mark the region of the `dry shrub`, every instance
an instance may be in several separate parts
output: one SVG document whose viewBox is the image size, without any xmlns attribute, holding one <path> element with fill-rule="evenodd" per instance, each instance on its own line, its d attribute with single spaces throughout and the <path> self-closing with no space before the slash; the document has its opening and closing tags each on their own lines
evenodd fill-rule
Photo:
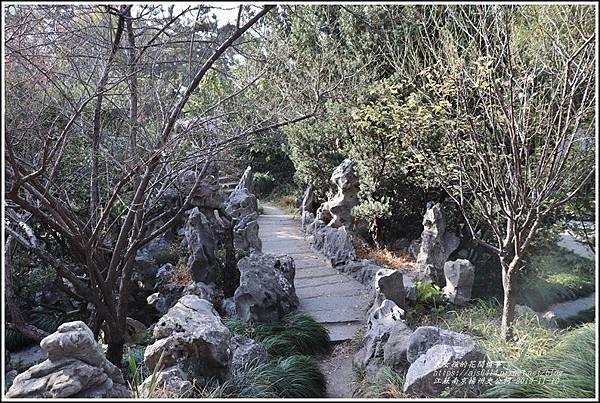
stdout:
<svg viewBox="0 0 600 403">
<path fill-rule="evenodd" d="M 191 271 L 187 267 L 183 265 L 178 265 L 175 272 L 169 279 L 170 284 L 182 285 L 185 286 L 194 282 L 191 275 Z"/>
<path fill-rule="evenodd" d="M 287 196 L 282 196 L 278 201 L 277 203 L 279 207 L 286 208 L 295 208 L 296 198 L 295 196 L 291 195 L 285 195 Z"/>
<path fill-rule="evenodd" d="M 414 259 L 408 255 L 403 253 L 390 251 L 386 249 L 380 249 L 369 246 L 368 243 L 358 236 L 353 236 L 353 243 L 358 258 L 371 260 L 382 266 L 386 266 L 392 269 L 404 271 L 407 269 L 412 269 L 414 263 Z"/>
</svg>

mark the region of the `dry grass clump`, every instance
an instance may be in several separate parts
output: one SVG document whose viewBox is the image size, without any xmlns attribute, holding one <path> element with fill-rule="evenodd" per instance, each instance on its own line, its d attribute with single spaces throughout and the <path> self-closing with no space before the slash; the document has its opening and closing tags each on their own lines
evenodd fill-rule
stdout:
<svg viewBox="0 0 600 403">
<path fill-rule="evenodd" d="M 353 236 L 353 243 L 358 258 L 371 260 L 382 266 L 386 266 L 392 269 L 405 271 L 408 268 L 412 268 L 414 264 L 414 259 L 410 256 L 406 254 L 398 252 L 394 252 L 386 249 L 380 249 L 372 247 L 365 241 L 361 238 L 357 236 Z"/>
<path fill-rule="evenodd" d="M 169 283 L 177 285 L 181 285 L 186 286 L 193 283 L 193 281 L 190 269 L 183 265 L 178 265 L 175 272 L 169 279 Z"/>
</svg>

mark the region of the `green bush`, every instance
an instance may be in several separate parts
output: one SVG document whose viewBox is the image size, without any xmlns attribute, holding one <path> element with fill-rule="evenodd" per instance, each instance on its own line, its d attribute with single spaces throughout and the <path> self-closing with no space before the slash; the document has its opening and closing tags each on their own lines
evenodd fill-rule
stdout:
<svg viewBox="0 0 600 403">
<path fill-rule="evenodd" d="M 156 265 L 161 266 L 165 264 L 169 263 L 173 265 L 177 265 L 184 252 L 181 247 L 177 243 L 170 248 L 161 251 L 153 257 L 153 259 Z"/>
<path fill-rule="evenodd" d="M 253 176 L 253 190 L 256 196 L 262 198 L 270 194 L 275 188 L 276 182 L 274 177 L 268 173 L 256 172 Z"/>
<path fill-rule="evenodd" d="M 324 397 L 326 392 L 326 380 L 317 362 L 310 357 L 302 355 L 293 355 L 288 357 L 281 357 L 264 364 L 249 363 L 243 368 L 232 372 L 226 381 L 220 383 L 211 381 L 199 394 L 204 398 L 315 398 Z"/>
<path fill-rule="evenodd" d="M 328 330 L 322 325 L 306 314 L 293 313 L 285 316 L 280 322 L 252 324 L 253 323 L 245 323 L 236 319 L 230 319 L 225 321 L 226 325 L 232 333 L 239 334 L 252 338 L 263 343 L 271 355 L 276 356 L 287 356 L 295 354 L 303 354 L 312 355 L 326 353 L 330 347 L 330 342 Z"/>
<path fill-rule="evenodd" d="M 144 363 L 144 355 L 145 347 L 131 348 L 123 357 L 121 365 L 124 379 L 132 385 L 140 385 L 149 374 L 149 370 Z"/>
<path fill-rule="evenodd" d="M 594 355 L 595 357 L 595 339 L 596 335 L 595 324 L 586 324 L 564 335 L 557 345 L 546 354 L 519 362 L 512 368 L 523 372 L 527 382 L 511 383 L 496 385 L 487 390 L 484 396 L 489 397 L 504 398 L 508 397 L 519 398 L 594 398 L 596 385 Z M 553 375 L 557 375 L 553 382 Z"/>
<path fill-rule="evenodd" d="M 430 282 L 424 281 L 416 281 L 415 285 L 417 289 L 416 298 L 416 309 L 421 311 L 429 308 L 438 309 L 442 304 L 444 295 L 440 288 L 436 285 Z"/>
</svg>

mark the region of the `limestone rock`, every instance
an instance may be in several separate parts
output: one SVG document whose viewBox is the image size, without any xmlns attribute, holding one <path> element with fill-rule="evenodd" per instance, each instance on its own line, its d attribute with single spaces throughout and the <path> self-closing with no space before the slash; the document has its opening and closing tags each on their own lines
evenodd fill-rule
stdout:
<svg viewBox="0 0 600 403">
<path fill-rule="evenodd" d="M 333 266 L 343 265 L 356 258 L 355 250 L 352 241 L 352 237 L 347 231 L 345 227 L 335 228 L 325 225 L 323 221 L 316 220 L 307 227 L 308 240 L 312 247 L 326 256 Z"/>
<path fill-rule="evenodd" d="M 383 300 L 387 299 L 392 301 L 401 308 L 405 308 L 405 297 L 403 280 L 403 276 L 401 272 L 392 269 L 382 268 L 375 275 L 374 284 L 375 300 L 375 304 L 379 305 Z"/>
<path fill-rule="evenodd" d="M 286 256 L 277 256 L 256 252 L 251 255 L 241 259 L 238 263 L 240 274 L 240 284 L 234 295 L 235 308 L 236 316 L 244 321 L 271 322 L 279 320 L 286 314 L 297 308 L 299 302 L 294 287 L 295 268 L 293 258 Z"/>
<path fill-rule="evenodd" d="M 417 289 L 415 281 L 416 281 L 413 276 L 404 274 L 406 275 L 403 275 L 403 282 L 405 294 L 405 299 L 409 301 L 410 301 L 411 304 L 416 304 Z"/>
<path fill-rule="evenodd" d="M 443 271 L 444 265 L 451 253 L 459 246 L 460 240 L 455 234 L 446 231 L 446 223 L 441 206 L 438 202 L 427 210 L 424 216 L 423 223 L 424 229 L 421 236 L 420 248 L 416 263 L 417 268 L 434 282 L 440 285 L 444 283 Z"/>
<path fill-rule="evenodd" d="M 411 363 L 415 362 L 419 356 L 423 355 L 432 347 L 439 344 L 462 347 L 472 347 L 476 344 L 471 337 L 467 335 L 439 328 L 431 326 L 423 326 L 416 329 L 410 337 L 407 350 L 407 360 Z"/>
<path fill-rule="evenodd" d="M 440 377 L 438 370 L 449 368 L 456 362 L 464 362 L 468 365 L 477 367 L 478 363 L 485 360 L 485 356 L 483 352 L 475 346 L 465 347 L 440 344 L 432 347 L 424 354 L 418 357 L 410 366 L 406 374 L 403 390 L 406 394 L 417 396 L 438 397 L 443 390 L 451 385 L 435 382 L 435 378 Z M 464 378 L 463 381 L 468 381 L 472 376 L 464 375 L 459 372 L 459 374 L 450 378 Z"/>
<path fill-rule="evenodd" d="M 474 267 L 469 260 L 463 259 L 459 259 L 455 261 L 449 261 L 444 264 L 444 273 L 446 280 L 446 285 L 443 290 L 444 293 L 450 302 L 456 305 L 465 305 L 471 298 L 471 293 L 474 280 L 474 275 L 475 271 Z"/>
<path fill-rule="evenodd" d="M 398 321 L 392 328 L 388 339 L 383 348 L 383 364 L 400 371 L 408 367 L 410 364 L 407 359 L 407 351 L 410 337 L 413 332 L 403 321 Z"/>
<path fill-rule="evenodd" d="M 184 371 L 195 376 L 222 376 L 226 372 L 230 352 L 228 346 L 231 335 L 228 329 L 224 325 L 211 303 L 194 295 L 185 295 L 157 322 L 152 333 L 157 341 L 146 348 L 144 355 L 144 362 L 152 372 L 163 353 L 161 368 L 177 365 Z"/>
<path fill-rule="evenodd" d="M 392 329 L 399 323 L 403 322 L 404 311 L 391 300 L 384 300 L 381 304 L 370 312 L 367 322 L 367 330 L 363 339 L 363 346 L 355 356 L 353 361 L 355 366 L 359 368 L 366 368 L 371 360 L 375 358 L 383 358 L 384 354 L 383 348 L 390 336 Z"/>
<path fill-rule="evenodd" d="M 376 273 L 383 269 L 378 265 L 367 259 L 360 260 L 350 261 L 343 265 L 335 266 L 339 271 L 347 274 L 363 284 L 371 288 L 373 287 Z"/>
<path fill-rule="evenodd" d="M 234 246 L 238 249 L 249 251 L 253 250 L 258 251 L 262 251 L 262 243 L 258 235 L 258 203 L 255 195 L 250 192 L 252 181 L 252 174 L 251 167 L 248 167 L 234 190 L 232 191 L 226 204 L 226 211 L 234 220 Z"/>
<path fill-rule="evenodd" d="M 41 363 L 16 376 L 13 383 L 6 396 L 12 398 L 64 398 L 69 397 L 92 398 L 101 398 L 105 397 L 118 398 L 131 397 L 120 370 L 107 360 L 95 340 L 92 331 L 81 321 L 63 323 L 54 333 L 41 340 L 40 346 L 48 354 L 48 358 Z"/>
<path fill-rule="evenodd" d="M 215 282 L 218 268 L 218 263 L 215 254 L 217 243 L 215 236 L 208 220 L 204 214 L 196 207 L 190 211 L 185 228 L 185 236 L 190 254 L 187 264 L 194 280 L 206 283 L 211 283 Z"/>
<path fill-rule="evenodd" d="M 337 186 L 337 192 L 334 197 L 328 201 L 329 210 L 332 216 L 332 220 L 327 224 L 335 228 L 345 226 L 352 229 L 353 220 L 351 212 L 352 208 L 358 204 L 358 179 L 354 173 L 353 164 L 351 160 L 345 159 L 334 171 L 331 177 L 331 182 Z"/>
<path fill-rule="evenodd" d="M 323 202 L 319 207 L 315 213 L 316 219 L 321 221 L 325 223 L 326 224 L 330 223 L 333 218 L 333 217 L 330 211 L 329 202 Z"/>
<path fill-rule="evenodd" d="M 244 336 L 236 335 L 231 340 L 231 346 L 232 356 L 230 364 L 230 371 L 242 371 L 251 366 L 267 363 L 271 358 L 264 345 Z"/>
<path fill-rule="evenodd" d="M 192 397 L 193 390 L 193 386 L 189 379 L 188 374 L 183 371 L 179 366 L 175 365 L 163 369 L 159 371 L 153 376 L 151 375 L 144 380 L 140 387 L 140 393 L 142 398 L 179 398 Z M 154 392 L 152 389 L 152 383 L 155 383 Z"/>
<path fill-rule="evenodd" d="M 141 339 L 144 333 L 147 329 L 145 325 L 141 322 L 137 320 L 130 317 L 126 317 L 126 324 L 128 339 L 128 341 L 134 343 L 138 343 Z"/>
<path fill-rule="evenodd" d="M 313 213 L 315 212 L 313 205 L 314 201 L 314 195 L 313 191 L 312 186 L 309 185 L 305 190 L 301 204 L 301 212 L 304 213 L 304 212 Z"/>
</svg>

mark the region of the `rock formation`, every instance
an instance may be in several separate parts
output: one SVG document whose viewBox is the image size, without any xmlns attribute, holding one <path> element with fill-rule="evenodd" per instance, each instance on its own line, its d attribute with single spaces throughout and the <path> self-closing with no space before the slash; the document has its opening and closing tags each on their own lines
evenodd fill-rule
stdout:
<svg viewBox="0 0 600 403">
<path fill-rule="evenodd" d="M 216 237 L 206 216 L 196 207 L 190 211 L 184 230 L 185 236 L 190 254 L 188 259 L 187 266 L 191 273 L 193 280 L 209 284 L 216 282 L 218 267 L 218 263 L 215 254 L 217 243 Z"/>
<path fill-rule="evenodd" d="M 347 230 L 352 230 L 353 220 L 351 212 L 352 208 L 358 204 L 358 179 L 354 173 L 352 160 L 346 159 L 333 171 L 330 181 L 337 186 L 337 193 L 328 201 L 328 205 L 332 218 L 328 225 L 335 228 L 346 226 Z"/>
<path fill-rule="evenodd" d="M 459 259 L 455 261 L 449 261 L 444 264 L 444 273 L 446 280 L 446 285 L 443 290 L 443 291 L 450 303 L 457 305 L 465 305 L 471 298 L 471 293 L 474 280 L 474 267 L 469 260 L 463 259 Z"/>
<path fill-rule="evenodd" d="M 242 258 L 238 263 L 240 274 L 240 286 L 236 289 L 233 299 L 235 306 L 235 315 L 243 321 L 270 322 L 279 320 L 286 314 L 297 308 L 299 302 L 294 287 L 295 268 L 293 259 L 287 256 L 277 256 L 255 252 L 248 257 Z"/>
<path fill-rule="evenodd" d="M 384 351 L 384 345 L 388 340 L 392 331 L 395 326 L 403 326 L 398 324 L 403 323 L 404 311 L 400 308 L 392 301 L 388 300 L 384 300 L 381 304 L 370 312 L 367 322 L 367 330 L 364 336 L 362 348 L 355 354 L 353 362 L 357 368 L 367 368 L 367 373 L 371 375 L 375 373 L 383 363 Z"/>
<path fill-rule="evenodd" d="M 441 206 L 438 202 L 427 210 L 424 216 L 423 223 L 424 229 L 421 236 L 420 248 L 416 263 L 416 267 L 424 277 L 440 285 L 444 284 L 443 268 L 445 263 L 450 255 L 459 245 L 459 238 L 454 234 L 446 231 L 446 223 Z"/>
<path fill-rule="evenodd" d="M 65 398 L 69 397 L 88 398 L 120 398 L 131 397 L 120 370 L 106 359 L 102 351 L 94 338 L 92 331 L 81 321 L 63 323 L 54 333 L 41 340 L 40 347 L 48 353 L 48 358 L 41 363 L 16 376 L 6 396 L 12 398 Z"/>
<path fill-rule="evenodd" d="M 269 362 L 270 356 L 264 345 L 244 336 L 236 335 L 231 340 L 231 361 L 229 367 L 229 371 L 242 371 L 251 366 L 255 366 Z"/>
<path fill-rule="evenodd" d="M 194 295 L 186 295 L 179 300 L 158 322 L 154 327 L 153 334 L 156 340 L 153 344 L 147 347 L 144 354 L 144 362 L 151 372 L 161 359 L 161 368 L 177 366 L 187 373 L 197 376 L 209 377 L 214 376 L 221 377 L 226 373 L 229 359 L 229 343 L 231 336 L 230 332 L 224 325 L 211 303 Z"/>
<path fill-rule="evenodd" d="M 374 304 L 379 305 L 386 299 L 393 301 L 397 305 L 402 308 L 405 308 L 405 297 L 403 280 L 403 276 L 401 272 L 392 269 L 382 268 L 375 274 L 374 287 L 375 300 Z"/>
<path fill-rule="evenodd" d="M 325 225 L 324 222 L 317 219 L 307 226 L 306 231 L 308 243 L 315 249 L 323 253 L 330 261 L 333 266 L 341 265 L 355 259 L 355 251 L 352 241 L 352 237 L 348 232 L 345 227 L 335 228 Z"/>
<path fill-rule="evenodd" d="M 227 202 L 225 211 L 234 219 L 234 244 L 236 248 L 248 251 L 254 250 L 257 251 L 262 251 L 262 243 L 258 234 L 259 229 L 257 221 L 258 217 L 258 203 L 255 195 L 250 192 L 250 188 L 252 183 L 252 175 L 251 168 L 248 167 L 236 187 L 231 193 Z"/>
</svg>

